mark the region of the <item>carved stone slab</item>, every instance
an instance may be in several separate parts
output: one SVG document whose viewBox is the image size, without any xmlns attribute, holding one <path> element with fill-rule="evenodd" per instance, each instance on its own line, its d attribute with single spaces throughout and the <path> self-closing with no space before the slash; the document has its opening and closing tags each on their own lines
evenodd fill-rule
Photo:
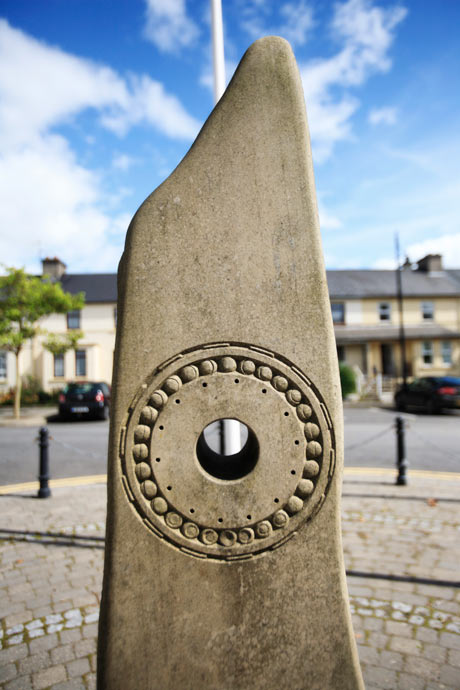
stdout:
<svg viewBox="0 0 460 690">
<path fill-rule="evenodd" d="M 171 176 L 144 202 L 131 223 L 119 272 L 119 300 L 109 457 L 107 542 L 99 636 L 98 689 L 156 689 L 352 689 L 363 688 L 349 615 L 339 528 L 339 494 L 343 451 L 340 392 L 334 340 L 319 233 L 303 93 L 292 52 L 281 38 L 261 39 L 248 50 L 224 96 L 207 121 L 192 149 Z M 210 449 L 205 434 L 210 424 L 221 419 L 238 419 L 247 429 L 247 439 L 240 452 L 226 457 Z"/>
</svg>

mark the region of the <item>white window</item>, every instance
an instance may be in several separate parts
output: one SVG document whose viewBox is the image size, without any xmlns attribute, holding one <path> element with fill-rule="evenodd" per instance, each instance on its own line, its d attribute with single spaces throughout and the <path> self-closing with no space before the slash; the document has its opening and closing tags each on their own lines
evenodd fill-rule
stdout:
<svg viewBox="0 0 460 690">
<path fill-rule="evenodd" d="M 67 327 L 69 330 L 74 329 L 79 329 L 80 327 L 80 310 L 72 310 L 67 313 Z"/>
<path fill-rule="evenodd" d="M 338 324 L 345 324 L 345 304 L 342 302 L 333 302 L 331 305 L 333 323 Z"/>
<path fill-rule="evenodd" d="M 0 379 L 6 379 L 7 377 L 7 352 L 5 351 L 0 351 Z"/>
<path fill-rule="evenodd" d="M 425 301 L 421 303 L 421 308 L 422 316 L 423 320 L 427 320 L 432 321 L 434 318 L 434 306 L 433 302 L 429 301 Z"/>
<path fill-rule="evenodd" d="M 54 354 L 54 377 L 58 378 L 59 377 L 64 377 L 64 354 Z"/>
<path fill-rule="evenodd" d="M 452 346 L 450 341 L 443 341 L 441 344 L 441 349 L 442 361 L 444 365 L 449 366 L 452 364 Z"/>
<path fill-rule="evenodd" d="M 391 304 L 388 302 L 383 302 L 379 303 L 379 315 L 380 321 L 390 321 L 391 319 Z"/>
<path fill-rule="evenodd" d="M 422 344 L 422 359 L 424 365 L 431 365 L 433 362 L 433 343 L 430 341 L 424 341 Z"/>
<path fill-rule="evenodd" d="M 76 376 L 86 376 L 86 350 L 76 350 L 75 352 L 76 362 L 75 366 Z"/>
</svg>

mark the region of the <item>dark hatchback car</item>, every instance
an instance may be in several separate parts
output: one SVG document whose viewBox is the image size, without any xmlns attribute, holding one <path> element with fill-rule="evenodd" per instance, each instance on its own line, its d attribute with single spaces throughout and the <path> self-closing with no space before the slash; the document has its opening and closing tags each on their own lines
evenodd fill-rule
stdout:
<svg viewBox="0 0 460 690">
<path fill-rule="evenodd" d="M 443 377 L 423 377 L 416 379 L 407 385 L 405 389 L 402 387 L 395 393 L 395 405 L 397 409 L 402 411 L 410 407 L 422 409 L 428 413 L 433 414 L 438 412 L 445 408 L 455 408 L 460 409 L 460 378 L 454 377 L 447 376 Z"/>
<path fill-rule="evenodd" d="M 110 386 L 103 382 L 76 382 L 66 385 L 59 397 L 59 417 L 68 419 L 72 418 L 80 418 L 82 415 L 95 417 L 101 419 L 107 419 L 109 415 L 110 399 L 111 395 Z"/>
</svg>

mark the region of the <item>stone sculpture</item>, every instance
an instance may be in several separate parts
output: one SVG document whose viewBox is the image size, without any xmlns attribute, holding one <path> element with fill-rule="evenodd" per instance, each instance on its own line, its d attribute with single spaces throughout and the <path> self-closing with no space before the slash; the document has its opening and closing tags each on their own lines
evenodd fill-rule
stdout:
<svg viewBox="0 0 460 690">
<path fill-rule="evenodd" d="M 319 233 L 310 150 L 302 88 L 292 51 L 284 40 L 270 36 L 250 46 L 228 88 L 178 169 L 141 205 L 130 226 L 119 271 L 119 297 L 109 461 L 107 541 L 99 636 L 98 683 L 99 690 L 154 690 L 363 689 L 349 613 L 339 527 L 339 496 L 343 453 L 341 401 L 336 352 Z M 212 450 L 205 437 L 210 424 L 223 418 L 240 420 L 248 437 L 238 454 L 224 456 Z"/>
</svg>

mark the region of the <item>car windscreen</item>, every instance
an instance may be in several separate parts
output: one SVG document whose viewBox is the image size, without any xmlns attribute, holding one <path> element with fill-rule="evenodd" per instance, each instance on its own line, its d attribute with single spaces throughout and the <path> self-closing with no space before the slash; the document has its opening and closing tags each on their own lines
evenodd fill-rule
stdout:
<svg viewBox="0 0 460 690">
<path fill-rule="evenodd" d="M 64 393 L 77 394 L 85 394 L 89 393 L 97 388 L 94 384 L 86 383 L 80 384 L 71 384 L 67 385 L 64 389 Z"/>
</svg>

